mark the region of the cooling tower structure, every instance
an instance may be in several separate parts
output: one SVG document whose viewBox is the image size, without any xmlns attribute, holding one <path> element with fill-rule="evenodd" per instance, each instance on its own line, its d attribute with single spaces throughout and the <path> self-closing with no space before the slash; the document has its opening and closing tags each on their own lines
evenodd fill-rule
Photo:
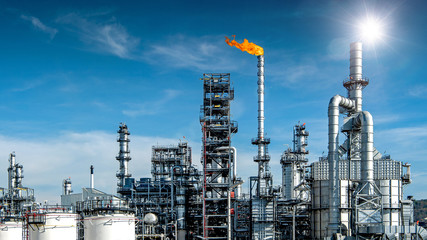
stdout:
<svg viewBox="0 0 427 240">
<path fill-rule="evenodd" d="M 410 178 L 408 166 L 399 161 L 392 160 L 389 156 L 382 156 L 374 146 L 374 123 L 372 115 L 362 109 L 362 91 L 370 81 L 362 76 L 362 43 L 355 42 L 350 45 L 350 76 L 342 83 L 348 92 L 347 97 L 337 95 L 330 99 L 328 110 L 329 127 L 328 134 L 328 156 L 311 165 L 312 191 L 312 226 L 314 239 L 343 239 L 347 237 L 359 239 L 407 239 L 417 232 L 413 222 L 413 211 L 407 201 L 403 199 L 403 186 L 410 183 Z M 343 143 L 339 143 L 340 127 L 340 114 L 345 115 L 340 129 L 346 138 Z"/>
</svg>

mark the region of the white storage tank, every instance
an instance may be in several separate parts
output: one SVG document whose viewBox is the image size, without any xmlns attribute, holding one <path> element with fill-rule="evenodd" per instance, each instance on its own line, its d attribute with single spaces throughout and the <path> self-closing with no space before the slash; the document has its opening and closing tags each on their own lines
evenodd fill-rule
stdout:
<svg viewBox="0 0 427 240">
<path fill-rule="evenodd" d="M 32 240 L 73 240 L 77 239 L 77 226 L 78 214 L 70 213 L 41 213 L 39 219 L 43 219 L 44 223 L 32 223 L 29 220 L 29 239 Z"/>
<path fill-rule="evenodd" d="M 85 227 L 84 232 L 84 239 L 87 240 L 135 240 L 135 218 L 133 213 L 124 214 L 126 213 L 114 214 L 106 214 L 100 215 L 95 215 L 88 217 L 84 218 L 84 223 Z"/>
<path fill-rule="evenodd" d="M 20 221 L 5 221 L 7 222 L 0 223 L 0 239 L 3 240 L 15 240 L 22 239 L 22 222 Z"/>
</svg>

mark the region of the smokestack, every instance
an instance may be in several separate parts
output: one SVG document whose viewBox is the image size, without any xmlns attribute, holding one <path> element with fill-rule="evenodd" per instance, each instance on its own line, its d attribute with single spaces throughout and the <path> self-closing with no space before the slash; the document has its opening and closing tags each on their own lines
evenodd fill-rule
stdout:
<svg viewBox="0 0 427 240">
<path fill-rule="evenodd" d="M 269 139 L 266 139 L 264 133 L 264 77 L 264 55 L 258 55 L 258 134 L 257 138 L 252 140 L 252 144 L 257 145 L 258 147 L 258 155 L 254 159 L 258 164 L 258 179 L 257 196 L 265 196 L 269 194 L 269 190 L 271 187 L 271 176 L 269 170 L 269 162 L 270 158 L 267 152 L 267 146 L 270 142 Z"/>
<path fill-rule="evenodd" d="M 264 140 L 264 55 L 260 55 L 259 57 L 258 55 L 258 137 L 260 140 Z M 265 151 L 264 150 L 265 145 L 263 144 L 259 144 L 258 147 L 258 155 L 260 156 L 264 156 Z"/>
<path fill-rule="evenodd" d="M 354 42 L 350 44 L 350 74 L 348 79 L 343 83 L 344 87 L 348 90 L 348 98 L 355 101 L 355 112 L 362 112 L 362 91 L 364 87 L 368 85 L 369 79 L 363 78 L 362 73 L 362 42 Z"/>
<path fill-rule="evenodd" d="M 354 80 L 360 80 L 362 77 L 362 43 L 360 42 L 354 42 L 350 44 L 350 78 Z"/>
<path fill-rule="evenodd" d="M 93 189 L 94 187 L 94 169 L 93 165 L 91 165 L 90 170 L 90 188 Z"/>
</svg>

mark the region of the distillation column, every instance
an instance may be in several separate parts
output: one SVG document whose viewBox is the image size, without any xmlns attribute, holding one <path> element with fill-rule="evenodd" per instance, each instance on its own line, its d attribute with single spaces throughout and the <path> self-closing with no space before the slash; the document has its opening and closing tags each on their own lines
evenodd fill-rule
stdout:
<svg viewBox="0 0 427 240">
<path fill-rule="evenodd" d="M 294 145 L 292 151 L 290 148 L 284 152 L 281 159 L 282 171 L 282 197 L 286 200 L 307 200 L 307 194 L 302 193 L 300 189 L 304 181 L 305 167 L 308 161 L 307 156 L 310 152 L 306 150 L 307 142 L 307 137 L 309 136 L 309 132 L 307 131 L 304 123 L 303 125 L 296 125 L 294 128 Z"/>
<path fill-rule="evenodd" d="M 73 192 L 72 189 L 72 183 L 71 178 L 68 178 L 63 180 L 63 195 L 69 195 Z"/>
<path fill-rule="evenodd" d="M 237 124 L 230 117 L 230 104 L 234 97 L 234 89 L 231 87 L 230 74 L 213 74 L 203 74 L 204 87 L 202 113 L 200 120 L 202 127 L 203 134 L 202 165 L 204 169 L 203 194 L 203 239 L 231 239 L 232 237 L 229 231 L 230 208 L 231 204 L 228 200 L 230 196 L 233 174 L 232 167 L 234 164 L 231 142 L 231 135 L 237 132 Z"/>
<path fill-rule="evenodd" d="M 128 178 L 132 176 L 129 172 L 128 167 L 129 161 L 131 160 L 129 146 L 130 139 L 129 138 L 130 133 L 126 124 L 122 123 L 119 126 L 119 131 L 118 129 L 119 136 L 118 140 L 120 148 L 118 156 L 116 158 L 119 162 L 119 170 L 116 176 L 118 180 L 117 184 L 118 188 L 117 192 L 120 193 L 122 190 L 125 184 L 125 178 Z"/>
</svg>

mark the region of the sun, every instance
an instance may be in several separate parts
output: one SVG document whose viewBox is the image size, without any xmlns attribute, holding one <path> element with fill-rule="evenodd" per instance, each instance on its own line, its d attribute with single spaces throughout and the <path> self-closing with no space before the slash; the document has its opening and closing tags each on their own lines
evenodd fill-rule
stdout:
<svg viewBox="0 0 427 240">
<path fill-rule="evenodd" d="M 361 20 L 357 26 L 358 30 L 360 36 L 359 36 L 362 41 L 371 44 L 373 44 L 383 39 L 385 36 L 384 29 L 385 31 L 385 26 L 384 22 L 377 18 L 373 17 L 368 17 L 362 21 Z"/>
</svg>

